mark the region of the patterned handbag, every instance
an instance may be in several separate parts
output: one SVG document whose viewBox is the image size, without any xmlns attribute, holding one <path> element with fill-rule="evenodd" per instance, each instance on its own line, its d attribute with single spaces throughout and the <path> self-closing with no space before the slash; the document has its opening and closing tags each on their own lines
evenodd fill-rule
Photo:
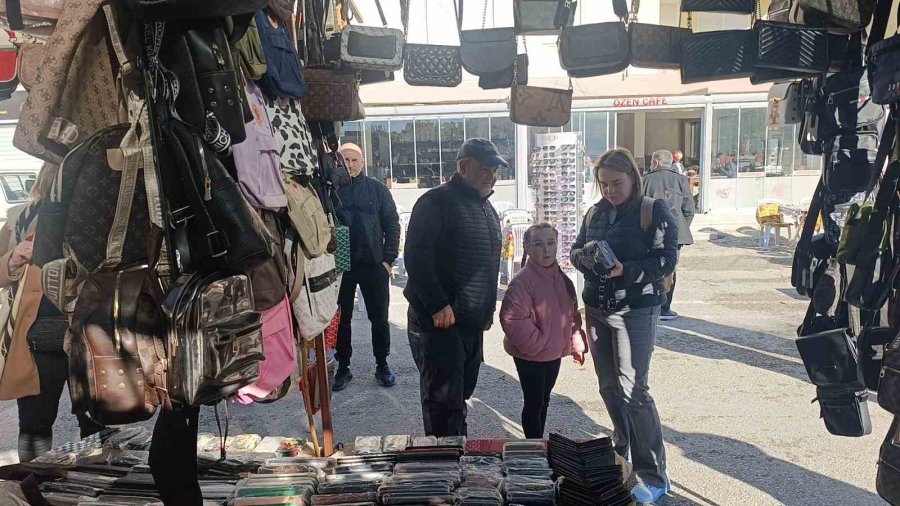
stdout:
<svg viewBox="0 0 900 506">
<path fill-rule="evenodd" d="M 641 23 L 637 22 L 640 0 L 633 0 L 631 17 L 628 26 L 631 65 L 644 68 L 675 69 L 680 68 L 682 59 L 681 47 L 683 40 L 691 35 L 692 30 L 688 28 L 675 27 Z"/>
<path fill-rule="evenodd" d="M 757 31 L 749 30 L 729 30 L 694 33 L 683 42 L 683 60 L 681 70 L 681 78 L 683 84 L 747 77 L 754 75 L 757 50 Z"/>
<path fill-rule="evenodd" d="M 862 30 L 869 26 L 875 8 L 876 0 L 799 0 L 799 7 L 807 12 L 811 11 L 823 14 L 828 24 L 852 30 Z"/>
<path fill-rule="evenodd" d="M 510 104 L 510 117 L 513 123 L 532 126 L 560 127 L 568 124 L 571 118 L 571 111 L 573 91 L 570 77 L 568 89 L 560 89 L 530 86 L 513 85 L 511 89 Z M 518 71 L 518 61 L 514 66 L 514 81 Z"/>
<path fill-rule="evenodd" d="M 407 43 L 405 48 L 403 74 L 406 83 L 413 86 L 456 87 L 462 82 L 462 70 L 460 60 L 460 50 L 459 46 L 423 44 L 413 44 Z M 410 4 L 409 0 L 402 0 L 402 19 L 405 37 L 408 32 L 408 25 Z M 454 11 L 457 21 L 457 27 L 461 27 L 459 13 L 454 4 Z"/>
<path fill-rule="evenodd" d="M 358 69 L 385 71 L 397 71 L 402 67 L 405 41 L 404 33 L 400 29 L 389 28 L 381 5 L 380 0 L 375 0 L 383 27 L 365 26 L 347 26 L 341 33 L 341 42 L 340 57 L 342 64 Z"/>
<path fill-rule="evenodd" d="M 335 257 L 335 264 L 337 272 L 347 272 L 351 270 L 350 232 L 349 227 L 343 225 L 339 225 L 334 228 L 334 236 L 336 243 L 336 249 L 334 253 Z"/>
<path fill-rule="evenodd" d="M 716 12 L 742 14 L 753 14 L 757 6 L 757 0 L 682 0 L 681 10 L 687 12 Z"/>
<path fill-rule="evenodd" d="M 313 147 L 312 136 L 308 125 L 300 106 L 300 101 L 293 99 L 283 98 L 267 102 L 266 107 L 280 152 L 281 168 L 286 174 L 296 176 L 311 176 L 318 165 L 318 159 L 316 151 Z"/>
<path fill-rule="evenodd" d="M 308 87 L 307 92 L 301 100 L 303 114 L 307 120 L 338 121 L 354 121 L 365 118 L 364 107 L 359 96 L 359 80 L 355 75 L 341 74 L 332 70 L 312 68 L 307 67 L 304 72 Z"/>
<path fill-rule="evenodd" d="M 761 20 L 756 22 L 755 27 L 758 33 L 758 49 L 756 65 L 760 67 L 815 74 L 820 74 L 828 70 L 828 51 L 829 39 L 827 29 L 814 27 L 801 26 L 787 23 Z"/>
</svg>

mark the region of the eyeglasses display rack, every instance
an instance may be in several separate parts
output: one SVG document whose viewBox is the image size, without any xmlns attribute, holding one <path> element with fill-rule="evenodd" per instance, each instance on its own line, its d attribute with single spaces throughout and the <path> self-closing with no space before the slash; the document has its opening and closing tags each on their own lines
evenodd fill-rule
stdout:
<svg viewBox="0 0 900 506">
<path fill-rule="evenodd" d="M 531 166 L 535 212 L 535 223 L 547 222 L 558 230 L 558 261 L 564 272 L 575 280 L 577 272 L 569 261 L 569 253 L 579 231 L 581 214 L 581 200 L 583 182 L 579 176 L 583 170 L 584 152 L 579 133 L 575 132 L 538 134 L 531 156 Z"/>
</svg>

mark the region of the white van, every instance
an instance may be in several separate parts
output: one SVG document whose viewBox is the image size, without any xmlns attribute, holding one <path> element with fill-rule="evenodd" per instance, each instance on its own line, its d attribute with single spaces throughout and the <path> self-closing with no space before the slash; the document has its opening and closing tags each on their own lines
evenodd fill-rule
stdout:
<svg viewBox="0 0 900 506">
<path fill-rule="evenodd" d="M 15 206 L 29 201 L 31 197 L 31 192 L 32 188 L 36 182 L 38 170 L 31 171 L 26 169 L 24 170 L 0 170 L 0 224 L 6 220 L 7 210 Z"/>
</svg>

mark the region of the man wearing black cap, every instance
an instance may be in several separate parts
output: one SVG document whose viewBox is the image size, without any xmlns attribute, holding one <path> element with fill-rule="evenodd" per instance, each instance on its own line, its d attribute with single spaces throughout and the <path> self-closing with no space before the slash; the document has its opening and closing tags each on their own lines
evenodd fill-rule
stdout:
<svg viewBox="0 0 900 506">
<path fill-rule="evenodd" d="M 483 355 L 482 346 L 483 332 L 491 327 L 496 304 L 501 242 L 499 217 L 488 199 L 493 192 L 497 169 L 508 164 L 499 154 L 495 145 L 486 139 L 475 138 L 465 141 L 457 155 L 457 171 L 449 182 L 427 192 L 415 204 L 407 230 L 405 256 L 408 281 L 404 294 L 409 301 L 408 332 L 412 354 L 420 373 L 420 391 L 425 433 L 436 437 L 466 435 L 466 401 L 474 392 Z"/>
</svg>

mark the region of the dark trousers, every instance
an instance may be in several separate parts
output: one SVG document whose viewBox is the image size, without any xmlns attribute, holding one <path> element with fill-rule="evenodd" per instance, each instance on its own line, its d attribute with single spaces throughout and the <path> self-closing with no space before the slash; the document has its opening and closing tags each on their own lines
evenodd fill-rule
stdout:
<svg viewBox="0 0 900 506">
<path fill-rule="evenodd" d="M 19 426 L 18 451 L 20 462 L 27 462 L 52 449 L 52 429 L 58 414 L 59 401 L 68 378 L 68 357 L 63 349 L 64 336 L 68 327 L 68 320 L 61 315 L 57 317 L 39 317 L 28 331 L 27 339 L 39 374 L 40 394 L 17 399 Z M 82 439 L 104 428 L 93 421 L 83 413 L 76 413 Z"/>
<path fill-rule="evenodd" d="M 666 302 L 661 307 L 661 312 L 667 312 L 671 309 L 671 305 L 674 297 L 675 289 L 677 282 L 677 271 L 673 273 L 673 279 L 672 284 L 668 293 L 666 294 L 667 298 Z M 682 247 L 680 244 L 678 247 L 678 260 L 680 260 L 680 252 Z"/>
<path fill-rule="evenodd" d="M 426 435 L 438 437 L 467 435 L 467 410 L 466 401 L 474 394 L 483 357 L 483 331 L 468 330 L 455 326 L 448 329 L 434 329 L 431 325 L 421 326 L 410 312 L 408 334 L 412 355 L 420 374 L 420 392 L 424 430 Z"/>
<path fill-rule="evenodd" d="M 341 309 L 341 315 L 337 338 L 336 357 L 340 365 L 348 365 L 352 356 L 352 321 L 355 293 L 358 285 L 361 289 L 368 316 L 372 326 L 372 338 L 373 352 L 377 363 L 384 363 L 390 351 L 390 329 L 388 321 L 389 298 L 389 274 L 382 264 L 369 265 L 355 263 L 351 271 L 343 273 L 338 302 Z"/>
<path fill-rule="evenodd" d="M 521 417 L 525 437 L 529 439 L 543 439 L 548 408 L 551 394 L 560 370 L 561 359 L 545 362 L 528 361 L 514 356 L 515 363 L 524 397 L 524 404 Z"/>
<path fill-rule="evenodd" d="M 188 408 L 180 411 L 161 410 L 155 424 L 149 455 L 149 465 L 161 499 L 165 505 L 192 506 L 201 506 L 203 502 L 201 490 L 199 484 L 197 466 L 197 443 L 199 408 Z"/>
</svg>

